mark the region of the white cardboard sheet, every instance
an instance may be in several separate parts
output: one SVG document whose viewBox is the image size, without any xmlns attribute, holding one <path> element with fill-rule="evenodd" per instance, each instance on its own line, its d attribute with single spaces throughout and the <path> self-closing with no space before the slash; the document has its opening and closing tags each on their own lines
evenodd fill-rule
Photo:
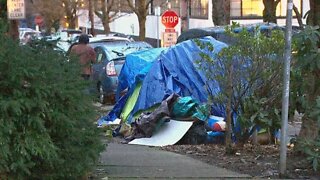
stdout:
<svg viewBox="0 0 320 180">
<path fill-rule="evenodd" d="M 192 126 L 193 122 L 185 121 L 181 121 L 171 120 L 168 122 L 164 123 L 158 131 L 154 133 L 152 137 L 148 138 L 141 138 L 132 140 L 129 144 L 143 145 L 150 146 L 163 146 L 172 145 L 178 142 L 186 133 L 190 128 Z"/>
</svg>

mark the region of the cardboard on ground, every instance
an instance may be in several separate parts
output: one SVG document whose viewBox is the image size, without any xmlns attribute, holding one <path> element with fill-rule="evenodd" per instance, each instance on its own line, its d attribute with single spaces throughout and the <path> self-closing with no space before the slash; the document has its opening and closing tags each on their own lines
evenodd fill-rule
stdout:
<svg viewBox="0 0 320 180">
<path fill-rule="evenodd" d="M 129 144 L 143 145 L 150 146 L 163 146 L 172 145 L 178 142 L 186 133 L 190 128 L 192 126 L 193 122 L 187 121 L 183 121 L 171 120 L 168 122 L 164 123 L 158 131 L 154 133 L 152 137 L 148 138 L 141 138 L 132 140 Z"/>
</svg>

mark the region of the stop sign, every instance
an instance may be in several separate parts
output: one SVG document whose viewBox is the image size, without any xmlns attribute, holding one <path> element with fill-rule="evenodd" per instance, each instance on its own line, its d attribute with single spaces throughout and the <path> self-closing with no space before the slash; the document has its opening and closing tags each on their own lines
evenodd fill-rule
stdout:
<svg viewBox="0 0 320 180">
<path fill-rule="evenodd" d="M 163 25 L 167 28 L 173 28 L 177 25 L 179 21 L 179 17 L 178 16 L 175 12 L 171 10 L 168 10 L 162 14 L 161 21 Z"/>
<path fill-rule="evenodd" d="M 38 15 L 36 16 L 35 16 L 34 20 L 35 24 L 40 25 L 42 24 L 44 20 L 43 20 L 42 16 Z"/>
</svg>

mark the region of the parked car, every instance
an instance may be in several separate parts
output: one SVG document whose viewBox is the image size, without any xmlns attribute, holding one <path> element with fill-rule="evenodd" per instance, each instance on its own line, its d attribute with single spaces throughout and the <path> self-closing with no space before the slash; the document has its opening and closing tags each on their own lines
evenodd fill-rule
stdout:
<svg viewBox="0 0 320 180">
<path fill-rule="evenodd" d="M 102 35 L 100 35 L 95 37 L 89 36 L 89 45 L 94 48 L 97 46 L 98 46 L 104 43 L 104 42 L 108 43 L 109 42 L 122 41 L 127 42 L 131 42 L 133 41 L 127 38 L 119 37 L 118 37 Z M 69 54 L 72 47 L 73 46 L 77 44 L 79 39 L 78 37 L 73 43 L 68 46 L 68 50 L 66 50 L 66 54 L 68 55 Z"/>
<path fill-rule="evenodd" d="M 227 26 L 213 26 L 215 27 L 201 28 L 196 28 L 190 29 L 184 32 L 178 37 L 177 42 L 178 43 L 188 40 L 207 36 L 211 36 L 217 40 L 221 41 L 227 44 L 232 44 L 235 40 L 227 34 L 225 32 L 225 27 Z M 236 33 L 240 32 L 244 28 L 248 30 L 250 32 L 254 32 L 256 27 L 259 27 L 260 32 L 265 34 L 267 35 L 271 33 L 271 31 L 276 30 L 285 30 L 284 28 L 273 23 L 258 23 L 256 24 L 251 24 L 243 25 L 239 27 L 234 29 L 235 34 Z"/>
<path fill-rule="evenodd" d="M 118 84 L 118 76 L 120 72 L 125 61 L 125 58 L 127 54 L 137 51 L 152 48 L 152 47 L 149 43 L 138 41 L 132 42 L 121 38 L 116 40 L 109 40 L 90 42 L 89 45 L 93 47 L 96 53 L 96 63 L 92 65 L 92 79 L 96 85 L 97 90 L 99 97 L 99 101 L 104 104 L 108 99 L 113 103 L 115 99 L 115 94 Z"/>
<path fill-rule="evenodd" d="M 41 32 L 30 28 L 19 28 L 19 36 L 20 44 L 24 45 L 31 41 L 31 40 L 40 38 L 41 36 Z"/>
</svg>

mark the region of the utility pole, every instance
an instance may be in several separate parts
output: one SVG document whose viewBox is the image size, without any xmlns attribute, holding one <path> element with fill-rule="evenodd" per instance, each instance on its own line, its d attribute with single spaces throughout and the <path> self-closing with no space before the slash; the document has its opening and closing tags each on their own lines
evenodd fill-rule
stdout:
<svg viewBox="0 0 320 180">
<path fill-rule="evenodd" d="M 282 105 L 282 112 L 281 133 L 280 155 L 280 177 L 284 177 L 288 174 L 286 174 L 287 144 L 287 140 L 288 118 L 289 101 L 290 85 L 290 72 L 291 52 L 292 30 L 292 16 L 293 4 L 293 0 L 287 0 L 287 11 L 286 22 L 285 43 L 284 63 L 283 84 Z"/>
</svg>

